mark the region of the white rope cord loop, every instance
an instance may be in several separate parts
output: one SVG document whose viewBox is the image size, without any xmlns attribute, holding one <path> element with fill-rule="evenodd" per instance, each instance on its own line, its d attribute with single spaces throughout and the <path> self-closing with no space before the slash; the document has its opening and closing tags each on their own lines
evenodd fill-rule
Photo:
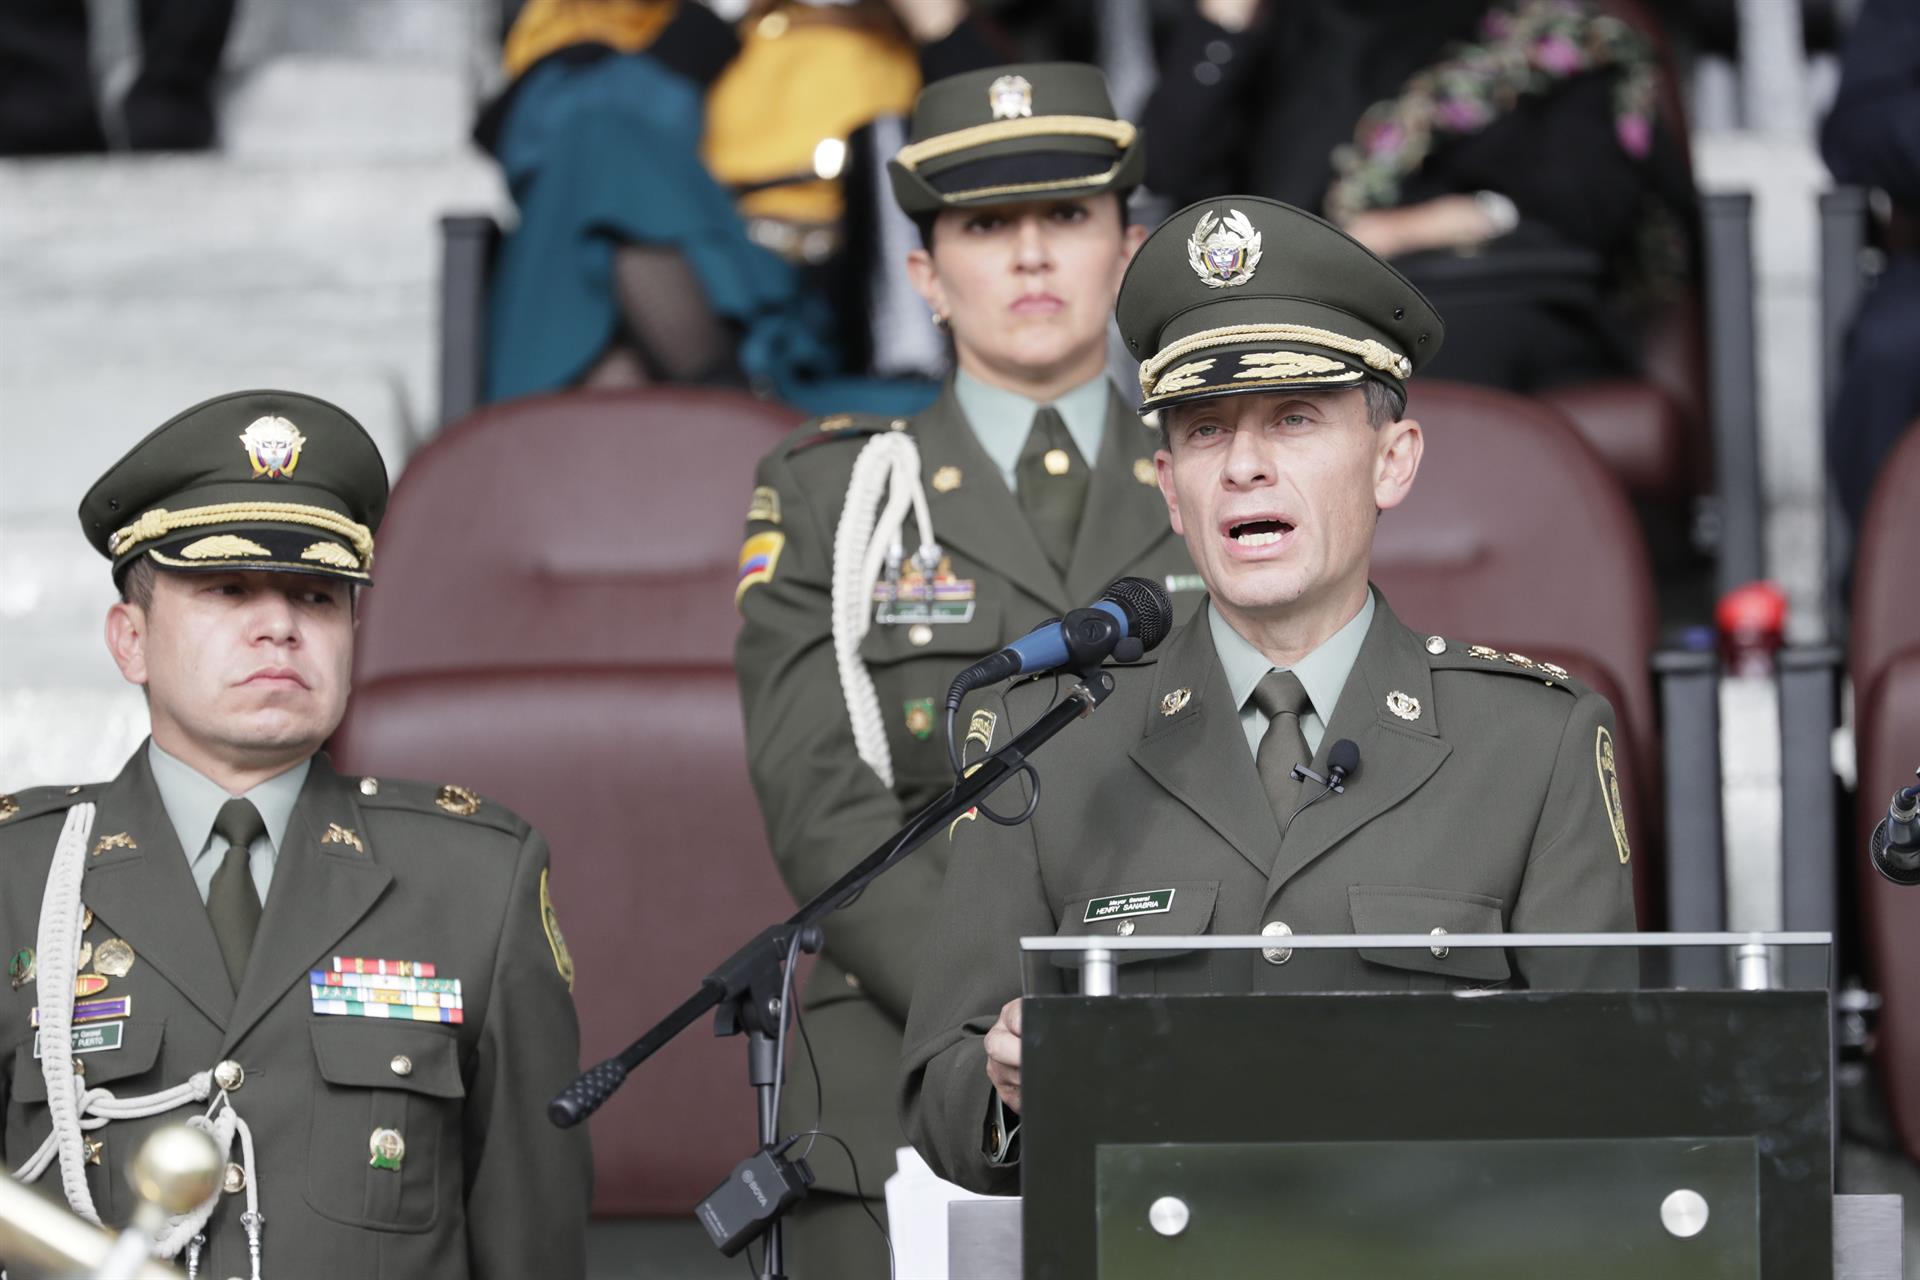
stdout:
<svg viewBox="0 0 1920 1280">
<path fill-rule="evenodd" d="M 938 558 L 924 491 L 920 484 L 920 459 L 915 441 L 905 432 L 889 432 L 872 437 L 855 461 L 834 542 L 831 605 L 834 654 L 858 755 L 890 789 L 895 784 L 891 755 L 875 687 L 858 650 L 874 618 L 873 590 L 890 552 L 899 553 L 899 531 L 911 506 L 920 540 L 915 556 L 930 578 Z"/>
<path fill-rule="evenodd" d="M 40 912 L 35 957 L 42 1075 L 47 1087 L 51 1131 L 35 1153 L 11 1175 L 24 1185 L 37 1181 L 58 1158 L 64 1195 L 75 1214 L 97 1225 L 101 1223 L 86 1181 L 84 1134 L 116 1120 L 145 1119 L 213 1098 L 207 1112 L 186 1121 L 211 1136 L 223 1162 L 230 1156 L 236 1131 L 240 1131 L 253 1224 L 247 1228 L 255 1257 L 254 1277 L 259 1278 L 257 1192 L 250 1137 L 224 1090 L 215 1096 L 212 1071 L 197 1072 L 180 1086 L 125 1100 L 104 1088 L 86 1088 L 74 1071 L 69 1045 L 82 913 L 81 894 L 87 844 L 96 811 L 91 803 L 74 806 L 69 812 L 49 870 Z M 186 1215 L 173 1218 L 151 1248 L 155 1257 L 177 1256 L 204 1227 L 222 1193 L 218 1187 L 204 1203 Z"/>
<path fill-rule="evenodd" d="M 81 1125 L 82 1102 L 69 1048 L 82 907 L 80 897 L 87 843 L 96 812 L 95 804 L 83 803 L 70 808 L 55 851 L 43 893 L 36 942 L 36 998 L 40 1017 L 41 1067 L 53 1127 L 48 1140 L 55 1145 L 61 1169 L 62 1190 L 69 1205 L 76 1214 L 97 1226 L 100 1221 L 86 1181 L 84 1140 Z"/>
</svg>

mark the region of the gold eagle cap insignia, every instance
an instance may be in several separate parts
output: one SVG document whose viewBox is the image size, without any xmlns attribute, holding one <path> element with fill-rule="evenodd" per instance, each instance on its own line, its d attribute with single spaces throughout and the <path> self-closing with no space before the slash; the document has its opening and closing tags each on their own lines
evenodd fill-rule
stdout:
<svg viewBox="0 0 1920 1280">
<path fill-rule="evenodd" d="M 1189 704 L 1191 697 L 1191 690 L 1187 687 L 1180 687 L 1166 694 L 1161 701 L 1160 708 L 1161 714 L 1165 717 L 1175 716 Z"/>
<path fill-rule="evenodd" d="M 1188 259 L 1192 268 L 1208 288 L 1227 288 L 1242 285 L 1251 280 L 1262 256 L 1262 235 L 1242 211 L 1230 208 L 1224 219 L 1210 210 L 1203 213 L 1188 241 Z"/>
<path fill-rule="evenodd" d="M 993 80 L 988 89 L 989 106 L 994 120 L 1028 118 L 1032 117 L 1032 84 L 1025 77 L 1018 75 L 1003 75 Z"/>
</svg>

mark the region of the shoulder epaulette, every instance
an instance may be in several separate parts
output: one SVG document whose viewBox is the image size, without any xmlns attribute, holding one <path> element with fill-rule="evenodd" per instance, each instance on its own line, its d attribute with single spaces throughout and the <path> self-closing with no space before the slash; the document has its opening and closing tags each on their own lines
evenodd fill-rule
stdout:
<svg viewBox="0 0 1920 1280">
<path fill-rule="evenodd" d="M 805 424 L 789 436 L 785 449 L 787 457 L 832 441 L 863 438 L 889 431 L 906 431 L 909 419 L 869 414 L 836 414 Z"/>
<path fill-rule="evenodd" d="M 1531 678 L 1547 686 L 1561 688 L 1578 697 L 1587 688 L 1564 667 L 1515 652 L 1503 651 L 1485 645 L 1450 642 L 1439 636 L 1429 636 L 1425 643 L 1433 669 L 1472 670 Z"/>
<path fill-rule="evenodd" d="M 64 787 L 52 786 L 34 788 L 11 794 L 0 794 L 0 827 L 15 825 L 44 814 L 63 811 L 75 805 L 93 800 L 104 787 L 104 782 Z"/>
<path fill-rule="evenodd" d="M 489 801 L 467 787 L 451 784 L 436 784 L 412 780 L 368 776 L 358 779 L 359 804 L 366 808 L 398 809 L 431 814 L 490 827 L 519 836 L 528 831 L 528 824 L 508 807 Z"/>
</svg>

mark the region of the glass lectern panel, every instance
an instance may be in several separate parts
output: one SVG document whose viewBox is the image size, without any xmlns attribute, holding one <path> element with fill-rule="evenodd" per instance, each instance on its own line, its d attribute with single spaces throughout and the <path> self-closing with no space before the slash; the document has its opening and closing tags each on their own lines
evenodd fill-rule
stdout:
<svg viewBox="0 0 1920 1280">
<path fill-rule="evenodd" d="M 1826 934 L 1132 937 L 1026 939 L 1021 1125 L 1025 1274 L 1035 1280 L 1127 1280 L 1140 1275 L 1467 1276 L 1488 1280 L 1599 1275 L 1792 1278 L 1832 1274 L 1832 1077 Z"/>
</svg>

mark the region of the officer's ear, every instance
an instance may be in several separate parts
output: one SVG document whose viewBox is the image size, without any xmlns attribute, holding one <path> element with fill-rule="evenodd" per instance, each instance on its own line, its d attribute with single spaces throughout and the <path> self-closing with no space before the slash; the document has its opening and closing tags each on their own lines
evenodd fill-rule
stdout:
<svg viewBox="0 0 1920 1280">
<path fill-rule="evenodd" d="M 911 249 L 906 258 L 907 277 L 910 283 L 936 317 L 946 317 L 948 310 L 944 294 L 930 247 Z"/>
<path fill-rule="evenodd" d="M 1374 481 L 1376 510 L 1382 511 L 1398 506 L 1410 491 L 1423 453 L 1424 441 L 1420 423 L 1410 418 L 1401 418 L 1377 429 Z"/>
<path fill-rule="evenodd" d="M 106 616 L 105 636 L 108 649 L 124 679 L 132 684 L 145 686 L 147 682 L 145 647 L 149 617 L 148 608 L 130 601 L 119 601 L 110 607 Z"/>
</svg>

